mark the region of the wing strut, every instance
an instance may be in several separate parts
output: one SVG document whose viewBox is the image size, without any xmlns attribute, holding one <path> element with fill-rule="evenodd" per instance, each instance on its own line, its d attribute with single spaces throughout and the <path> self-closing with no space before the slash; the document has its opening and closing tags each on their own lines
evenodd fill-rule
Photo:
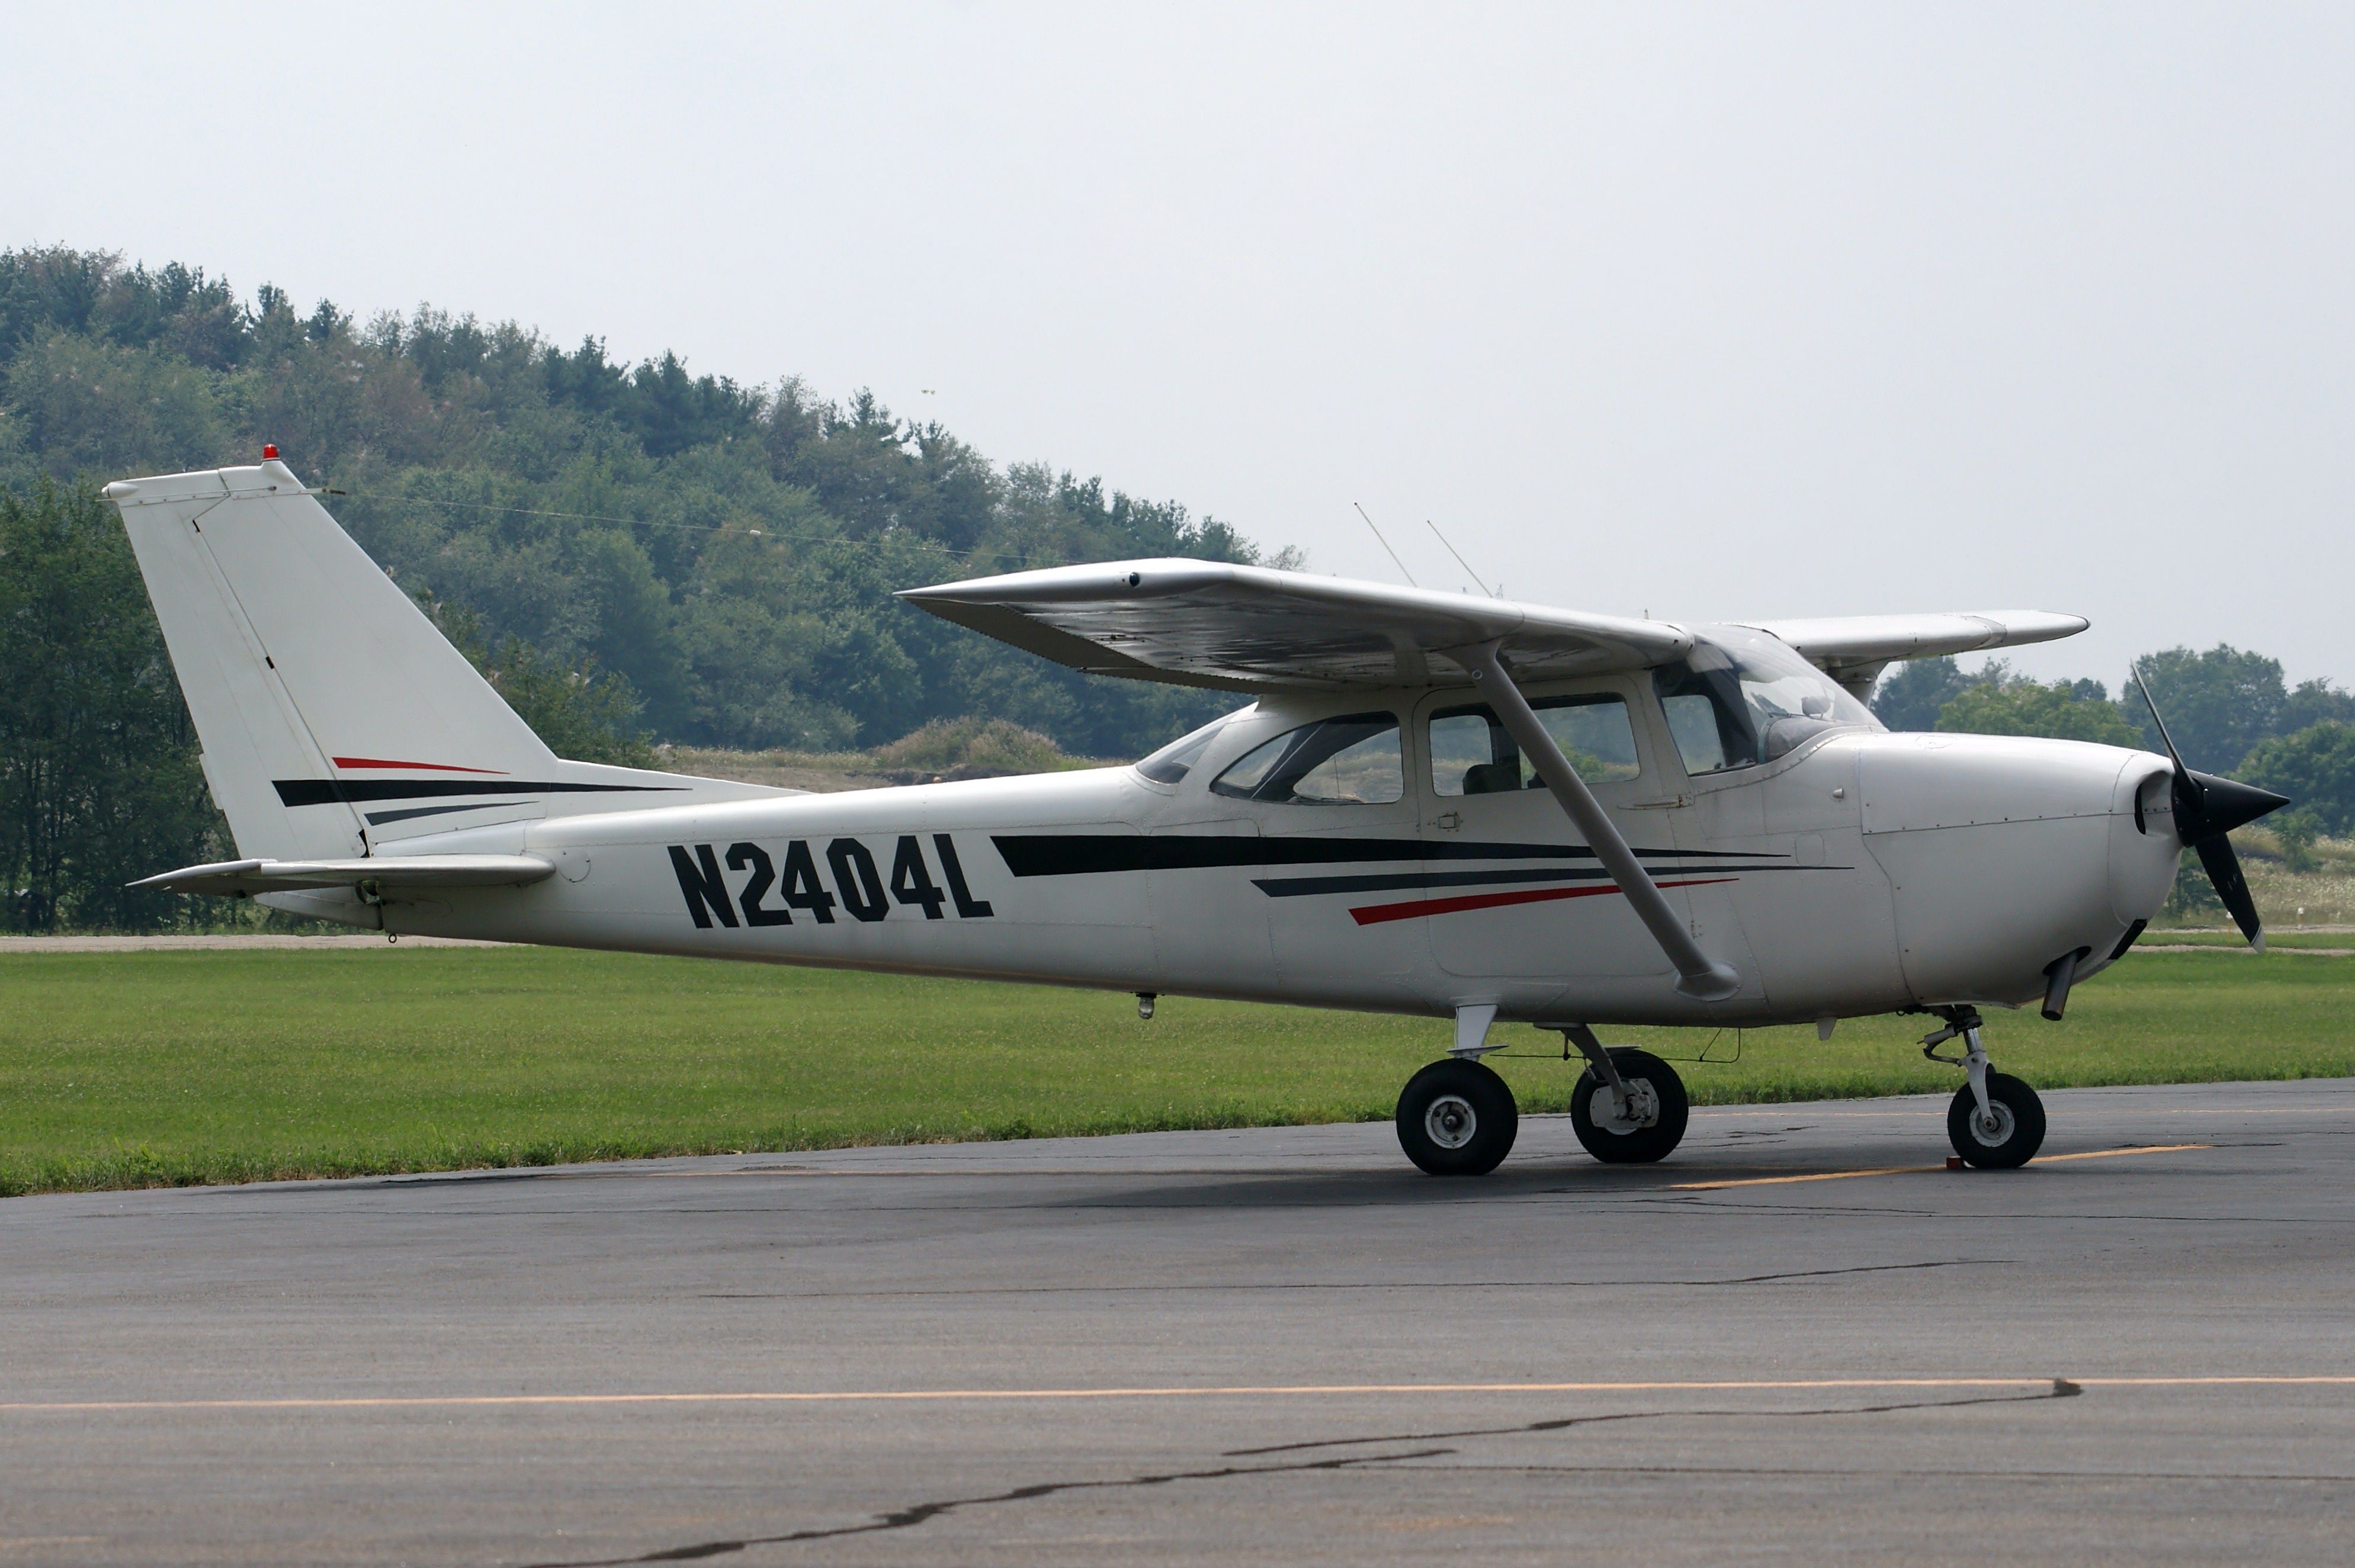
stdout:
<svg viewBox="0 0 2355 1568">
<path fill-rule="evenodd" d="M 1733 997 L 1741 985 L 1738 971 L 1703 953 L 1653 880 L 1546 729 L 1500 661 L 1497 641 L 1447 651 L 1474 677 L 1514 739 L 1680 975 L 1676 989 L 1680 993 L 1707 1002 Z"/>
</svg>

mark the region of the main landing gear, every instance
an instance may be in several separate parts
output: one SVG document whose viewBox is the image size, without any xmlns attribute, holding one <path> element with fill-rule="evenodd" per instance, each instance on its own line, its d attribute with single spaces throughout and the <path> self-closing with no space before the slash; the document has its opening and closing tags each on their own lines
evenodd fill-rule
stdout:
<svg viewBox="0 0 2355 1568">
<path fill-rule="evenodd" d="M 1510 1150 L 1518 1131 L 1518 1108 L 1510 1089 L 1499 1075 L 1474 1058 L 1453 1056 L 1425 1066 L 1411 1078 L 1401 1097 L 1396 1112 L 1396 1128 L 1403 1150 L 1417 1167 L 1431 1175 L 1484 1175 L 1494 1170 Z"/>
<path fill-rule="evenodd" d="M 1688 1126 L 1689 1102 L 1681 1079 L 1668 1063 L 1644 1051 L 1625 1047 L 1605 1049 L 1583 1024 L 1561 1027 L 1566 1039 L 1586 1055 L 1590 1065 L 1572 1090 L 1572 1119 L 1574 1132 L 1590 1153 L 1607 1163 L 1639 1163 L 1661 1160 L 1678 1146 Z M 1518 1131 L 1518 1109 L 1508 1085 L 1473 1054 L 1465 1053 L 1425 1066 L 1410 1080 L 1399 1101 L 1395 1122 L 1402 1149 L 1416 1166 L 1431 1175 L 1482 1175 L 1493 1171 L 1509 1152 Z"/>
<path fill-rule="evenodd" d="M 1590 1065 L 1572 1090 L 1572 1126 L 1584 1149 L 1605 1163 L 1646 1163 L 1660 1160 L 1676 1149 L 1687 1129 L 1689 1102 L 1680 1077 L 1668 1063 L 1638 1048 L 1604 1048 L 1584 1025 L 1564 1033 L 1587 1055 Z"/>
<path fill-rule="evenodd" d="M 1933 1008 L 1946 1024 L 1923 1040 L 1923 1054 L 1931 1060 L 1965 1068 L 1968 1079 L 1950 1104 L 1947 1118 L 1950 1143 L 1965 1162 L 1980 1169 L 2012 1169 L 2026 1164 L 2040 1150 L 2046 1132 L 2046 1118 L 2039 1097 L 2030 1086 L 2019 1078 L 1991 1071 L 1980 1037 L 1981 1017 L 1974 1007 Z M 1959 1036 L 1966 1048 L 1961 1057 L 1939 1055 L 1936 1046 Z"/>
</svg>

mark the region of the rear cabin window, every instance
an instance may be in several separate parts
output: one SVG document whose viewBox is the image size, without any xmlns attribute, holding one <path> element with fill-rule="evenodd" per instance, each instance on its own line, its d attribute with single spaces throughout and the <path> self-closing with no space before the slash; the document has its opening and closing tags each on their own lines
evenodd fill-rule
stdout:
<svg viewBox="0 0 2355 1568">
<path fill-rule="evenodd" d="M 1534 768 L 1490 709 L 1483 705 L 1440 709 L 1432 715 L 1428 730 L 1434 789 L 1439 796 L 1454 797 L 1544 788 Z M 1631 780 L 1640 774 L 1633 730 L 1625 699 L 1614 694 L 1595 694 L 1532 700 L 1540 723 L 1582 779 L 1591 784 Z"/>
<path fill-rule="evenodd" d="M 1185 779 L 1233 715 L 1228 715 L 1182 736 L 1136 763 L 1137 771 L 1148 779 L 1166 785 L 1176 785 Z"/>
<path fill-rule="evenodd" d="M 1400 721 L 1392 713 L 1367 713 L 1323 719 L 1284 733 L 1259 746 L 1226 769 L 1210 786 L 1215 794 L 1269 803 L 1342 804 L 1397 802 L 1404 794 Z"/>
</svg>

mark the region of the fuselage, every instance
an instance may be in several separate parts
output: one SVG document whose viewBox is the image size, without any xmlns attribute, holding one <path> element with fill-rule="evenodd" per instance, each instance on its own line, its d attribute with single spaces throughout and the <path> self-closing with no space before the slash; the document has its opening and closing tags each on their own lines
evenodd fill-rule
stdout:
<svg viewBox="0 0 2355 1568">
<path fill-rule="evenodd" d="M 527 853 L 554 862 L 557 874 L 527 887 L 467 890 L 364 908 L 341 893 L 272 901 L 402 932 L 1435 1014 L 1488 1003 L 1511 1021 L 1760 1025 L 1961 1001 L 2012 1005 L 2042 995 L 2048 966 L 2074 952 L 2083 976 L 2114 959 L 2166 897 L 2178 859 L 2162 758 L 2062 740 L 1885 733 L 1864 724 L 1827 724 L 1773 759 L 1693 769 L 1693 739 L 1656 683 L 1632 675 L 1529 687 L 1540 708 L 1612 721 L 1610 732 L 1564 731 L 1582 777 L 1707 953 L 1740 972 L 1742 991 L 1716 1003 L 1679 996 L 1668 961 L 1548 794 L 1489 763 L 1471 692 L 1449 688 L 1267 699 L 1224 720 L 1184 758 L 1078 772 L 496 822 L 385 844 L 379 853 Z M 1278 796 L 1263 758 L 1316 726 L 1369 735 Z"/>
</svg>

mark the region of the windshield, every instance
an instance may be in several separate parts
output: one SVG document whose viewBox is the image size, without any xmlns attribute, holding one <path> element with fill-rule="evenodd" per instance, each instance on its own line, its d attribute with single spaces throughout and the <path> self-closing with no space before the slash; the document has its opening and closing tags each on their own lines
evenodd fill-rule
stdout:
<svg viewBox="0 0 2355 1568">
<path fill-rule="evenodd" d="M 1712 627 L 1683 662 L 1655 671 L 1655 683 L 1672 734 L 1689 775 L 1706 774 L 1776 760 L 1813 736 L 1836 728 L 1881 728 L 1863 705 L 1781 641 L 1742 628 Z"/>
</svg>

